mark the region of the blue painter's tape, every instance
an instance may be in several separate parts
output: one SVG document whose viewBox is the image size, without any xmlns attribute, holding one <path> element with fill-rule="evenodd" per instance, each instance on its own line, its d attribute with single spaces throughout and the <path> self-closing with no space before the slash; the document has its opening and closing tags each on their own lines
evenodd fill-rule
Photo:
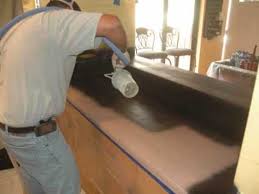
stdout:
<svg viewBox="0 0 259 194">
<path fill-rule="evenodd" d="M 98 124 L 88 115 L 84 113 L 75 105 L 68 99 L 67 102 L 72 106 L 86 119 L 97 128 L 98 132 L 99 131 L 106 137 L 117 147 L 125 154 L 137 165 L 142 169 L 154 180 L 169 194 L 177 194 L 174 192 L 164 183 L 157 177 L 153 174 L 138 161 L 132 156 L 124 149 L 118 144 L 108 135 L 104 132 Z"/>
<path fill-rule="evenodd" d="M 120 3 L 120 0 L 113 0 L 113 4 L 116 5 L 118 5 L 119 7 Z"/>
</svg>

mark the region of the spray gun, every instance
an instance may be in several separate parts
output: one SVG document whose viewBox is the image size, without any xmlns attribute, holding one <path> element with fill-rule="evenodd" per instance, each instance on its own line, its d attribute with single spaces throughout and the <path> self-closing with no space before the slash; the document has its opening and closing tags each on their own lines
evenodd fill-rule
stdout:
<svg viewBox="0 0 259 194">
<path fill-rule="evenodd" d="M 132 98 L 136 96 L 138 93 L 139 92 L 139 88 L 137 84 L 129 72 L 121 67 L 116 68 L 115 66 L 114 72 L 106 74 L 104 74 L 104 76 L 110 79 L 114 88 L 118 89 L 124 96 L 128 98 Z M 123 64 L 128 65 L 130 64 L 130 62 L 126 56 L 122 53 L 120 49 L 115 46 L 110 40 L 104 37 L 103 40 L 103 41 L 106 45 L 112 49 L 112 50 L 116 55 L 123 63 Z"/>
</svg>

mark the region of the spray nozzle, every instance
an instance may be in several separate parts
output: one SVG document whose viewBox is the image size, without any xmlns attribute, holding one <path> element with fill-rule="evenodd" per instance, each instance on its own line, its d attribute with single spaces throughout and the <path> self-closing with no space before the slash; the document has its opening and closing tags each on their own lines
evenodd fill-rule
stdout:
<svg viewBox="0 0 259 194">
<path fill-rule="evenodd" d="M 130 64 L 130 60 L 129 55 L 124 53 L 113 44 L 109 39 L 105 38 L 103 38 L 104 43 L 112 49 L 114 53 L 112 59 L 116 64 L 116 60 L 118 59 L 121 60 L 124 65 L 125 66 L 118 65 L 118 66 L 113 64 L 114 68 L 115 69 L 113 73 L 105 74 L 104 76 L 110 79 L 111 79 L 112 83 L 113 86 L 121 92 L 124 96 L 128 98 L 132 98 L 136 96 L 138 94 L 139 88 L 137 84 L 128 71 L 122 68 Z"/>
<path fill-rule="evenodd" d="M 121 92 L 124 96 L 128 98 L 132 98 L 136 96 L 138 94 L 139 90 L 139 88 L 137 84 L 128 71 L 124 69 L 118 68 L 113 73 L 105 74 L 104 76 L 110 79 L 111 79 L 112 85 Z"/>
</svg>

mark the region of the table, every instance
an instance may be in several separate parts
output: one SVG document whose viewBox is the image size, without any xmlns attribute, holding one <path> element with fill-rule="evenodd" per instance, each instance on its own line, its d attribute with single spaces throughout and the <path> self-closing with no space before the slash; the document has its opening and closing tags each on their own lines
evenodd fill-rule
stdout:
<svg viewBox="0 0 259 194">
<path fill-rule="evenodd" d="M 253 71 L 248 70 L 239 68 L 234 66 L 229 65 L 229 61 L 227 60 L 223 61 L 212 62 L 211 64 L 210 64 L 207 72 L 207 76 L 220 80 L 225 81 L 232 83 L 234 83 L 240 85 L 253 87 L 255 82 L 256 76 L 257 73 Z"/>
</svg>

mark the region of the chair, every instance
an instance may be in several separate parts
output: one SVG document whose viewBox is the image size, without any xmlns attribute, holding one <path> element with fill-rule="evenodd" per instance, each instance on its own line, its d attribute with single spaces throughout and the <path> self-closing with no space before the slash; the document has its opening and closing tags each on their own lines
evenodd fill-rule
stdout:
<svg viewBox="0 0 259 194">
<path fill-rule="evenodd" d="M 176 29 L 169 26 L 166 29 L 165 27 L 166 41 L 166 52 L 169 56 L 173 56 L 175 59 L 175 66 L 178 67 L 179 65 L 179 58 L 182 56 L 191 56 L 191 58 L 193 53 L 192 49 L 182 48 L 178 48 L 179 42 L 180 34 Z M 162 41 L 162 36 L 160 33 L 160 37 Z"/>
<path fill-rule="evenodd" d="M 162 59 L 163 61 L 168 60 L 171 66 L 171 62 L 169 58 L 168 59 L 168 54 L 164 51 L 155 51 L 154 48 L 155 38 L 155 34 L 152 30 L 142 27 L 136 29 L 136 54 L 139 56 L 150 59 Z"/>
</svg>

